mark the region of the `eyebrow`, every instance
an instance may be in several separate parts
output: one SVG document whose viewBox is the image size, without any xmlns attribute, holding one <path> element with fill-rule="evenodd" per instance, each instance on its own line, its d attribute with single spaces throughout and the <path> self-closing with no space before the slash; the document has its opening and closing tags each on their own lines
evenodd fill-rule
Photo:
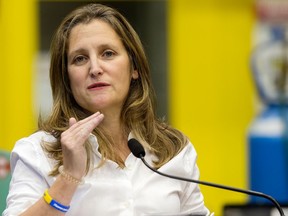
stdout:
<svg viewBox="0 0 288 216">
<path fill-rule="evenodd" d="M 69 62 L 70 58 L 72 60 L 74 56 L 78 54 L 79 53 L 81 53 L 86 52 L 84 48 L 81 48 L 74 50 L 70 52 L 67 52 L 67 59 Z"/>
<path fill-rule="evenodd" d="M 107 49 L 105 48 L 117 49 L 118 46 L 113 44 L 113 42 L 109 43 L 105 42 L 105 43 L 97 45 L 96 47 L 98 50 Z M 81 47 L 79 48 L 78 48 L 72 51 L 71 53 L 85 52 L 87 49 Z"/>
<path fill-rule="evenodd" d="M 119 46 L 117 46 L 111 43 L 103 43 L 105 44 L 100 44 L 97 48 L 97 49 L 102 50 L 109 48 L 111 48 L 111 49 L 116 51 L 116 53 L 119 49 Z M 73 50 L 69 53 L 67 53 L 67 55 L 68 59 L 70 55 L 71 56 L 72 54 L 72 56 L 78 53 L 81 53 L 86 52 L 86 49 L 84 48 L 79 47 L 81 48 Z M 125 49 L 124 45 L 122 43 L 121 46 L 123 46 L 123 49 Z"/>
</svg>

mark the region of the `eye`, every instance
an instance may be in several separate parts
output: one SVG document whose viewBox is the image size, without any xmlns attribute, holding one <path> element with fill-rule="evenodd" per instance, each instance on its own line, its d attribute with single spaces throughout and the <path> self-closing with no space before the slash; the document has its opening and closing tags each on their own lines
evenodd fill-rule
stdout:
<svg viewBox="0 0 288 216">
<path fill-rule="evenodd" d="M 86 62 L 87 61 L 87 57 L 86 57 L 82 55 L 78 55 L 80 56 L 76 56 L 73 60 L 73 64 L 80 65 Z"/>
<path fill-rule="evenodd" d="M 110 50 L 107 50 L 103 52 L 103 57 L 107 58 L 111 58 L 116 54 L 114 52 Z"/>
</svg>

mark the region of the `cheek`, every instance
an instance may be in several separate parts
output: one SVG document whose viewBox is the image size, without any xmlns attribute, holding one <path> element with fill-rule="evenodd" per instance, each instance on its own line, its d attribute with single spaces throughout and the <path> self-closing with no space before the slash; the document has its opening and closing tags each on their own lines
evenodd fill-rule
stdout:
<svg viewBox="0 0 288 216">
<path fill-rule="evenodd" d="M 114 68 L 110 70 L 108 70 L 112 72 L 108 75 L 110 75 L 111 79 L 113 79 L 115 83 L 113 84 L 121 85 L 123 87 L 130 86 L 130 82 L 132 78 L 132 73 L 129 68 L 125 65 L 125 67 L 121 67 L 121 69 L 119 66 Z"/>
<path fill-rule="evenodd" d="M 81 89 L 78 87 L 81 87 L 82 82 L 83 83 L 82 79 L 83 80 L 83 78 L 80 78 L 82 77 L 78 75 L 77 77 L 77 73 L 70 73 L 72 72 L 68 73 L 70 82 L 70 86 L 73 94 L 75 94 L 77 90 Z"/>
<path fill-rule="evenodd" d="M 128 88 L 129 88 L 132 77 L 131 79 L 131 73 L 126 73 L 128 74 L 122 75 L 123 76 L 119 77 L 119 81 L 120 80 L 122 81 L 118 83 L 122 83 L 123 88 L 127 89 Z"/>
<path fill-rule="evenodd" d="M 84 95 L 83 88 L 81 87 L 81 83 L 79 79 L 73 79 L 71 80 L 70 81 L 70 86 L 72 94 L 77 103 L 80 105 Z"/>
</svg>

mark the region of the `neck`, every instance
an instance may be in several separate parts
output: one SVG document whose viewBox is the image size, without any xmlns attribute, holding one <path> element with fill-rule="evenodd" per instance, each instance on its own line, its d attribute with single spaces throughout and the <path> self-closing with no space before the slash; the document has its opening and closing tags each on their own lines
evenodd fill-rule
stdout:
<svg viewBox="0 0 288 216">
<path fill-rule="evenodd" d="M 119 154 L 119 155 L 122 159 L 124 161 L 130 153 L 130 150 L 127 144 L 128 140 L 128 133 L 125 129 L 125 127 L 121 122 L 119 117 L 118 119 L 115 115 L 111 116 L 104 114 L 104 119 L 101 123 L 101 126 L 107 131 L 114 141 L 114 147 Z"/>
</svg>

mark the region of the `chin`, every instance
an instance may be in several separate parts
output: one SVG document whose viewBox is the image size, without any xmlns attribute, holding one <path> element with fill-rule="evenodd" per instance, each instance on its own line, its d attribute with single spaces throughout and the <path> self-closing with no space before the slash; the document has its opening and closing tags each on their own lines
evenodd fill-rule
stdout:
<svg viewBox="0 0 288 216">
<path fill-rule="evenodd" d="M 88 109 L 89 111 L 94 113 L 98 111 L 102 112 L 110 107 L 106 104 L 102 102 L 103 103 L 99 102 L 101 103 L 97 103 L 97 105 L 94 105 L 87 107 L 87 111 Z M 99 105 L 100 104 L 102 105 Z"/>
</svg>

